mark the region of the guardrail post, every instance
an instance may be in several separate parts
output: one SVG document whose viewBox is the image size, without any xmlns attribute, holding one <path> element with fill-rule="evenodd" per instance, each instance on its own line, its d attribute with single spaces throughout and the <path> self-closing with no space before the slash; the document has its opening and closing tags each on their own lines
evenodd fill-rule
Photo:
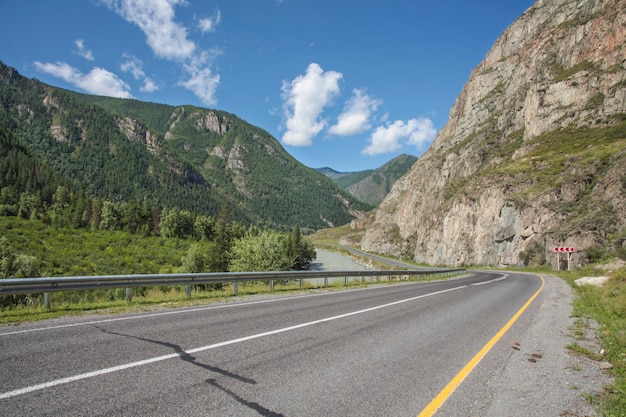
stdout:
<svg viewBox="0 0 626 417">
<path fill-rule="evenodd" d="M 375 276 L 377 284 L 383 282 L 385 275 L 390 283 L 397 277 L 399 281 L 415 279 L 425 279 L 459 275 L 467 273 L 463 267 L 451 270 L 393 271 L 369 271 L 365 272 L 337 271 L 329 271 L 325 273 L 314 272 L 309 274 L 305 272 L 297 272 L 278 275 L 273 272 L 250 273 L 244 276 L 232 273 L 202 273 L 190 277 L 185 274 L 155 274 L 122 276 L 52 277 L 3 280 L 0 286 L 0 294 L 5 295 L 29 293 L 36 294 L 42 294 L 44 307 L 49 311 L 51 299 L 50 292 L 55 291 L 72 291 L 101 288 L 104 283 L 108 287 L 121 289 L 125 287 L 127 303 L 132 302 L 132 286 L 162 286 L 164 281 L 180 289 L 184 285 L 187 297 L 191 296 L 192 285 L 212 283 L 232 284 L 233 293 L 237 295 L 239 282 L 259 281 L 264 282 L 269 282 L 270 290 L 274 290 L 275 281 L 285 280 L 291 283 L 298 279 L 300 288 L 304 287 L 304 280 L 314 279 L 317 283 L 321 278 L 325 287 L 329 286 L 329 279 L 339 279 L 343 277 L 344 285 L 349 286 L 351 277 L 361 277 L 360 283 L 373 282 Z"/>
<path fill-rule="evenodd" d="M 44 292 L 43 295 L 43 302 L 45 310 L 49 311 L 51 308 L 50 297 L 50 293 L 48 292 Z"/>
</svg>

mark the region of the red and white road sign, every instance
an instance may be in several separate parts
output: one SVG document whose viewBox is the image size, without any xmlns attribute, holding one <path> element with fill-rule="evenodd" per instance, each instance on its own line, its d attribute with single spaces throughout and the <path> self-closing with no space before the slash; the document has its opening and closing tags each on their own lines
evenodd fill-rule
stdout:
<svg viewBox="0 0 626 417">
<path fill-rule="evenodd" d="M 575 252 L 575 248 L 573 247 L 554 247 L 554 252 L 560 252 L 571 253 Z"/>
</svg>

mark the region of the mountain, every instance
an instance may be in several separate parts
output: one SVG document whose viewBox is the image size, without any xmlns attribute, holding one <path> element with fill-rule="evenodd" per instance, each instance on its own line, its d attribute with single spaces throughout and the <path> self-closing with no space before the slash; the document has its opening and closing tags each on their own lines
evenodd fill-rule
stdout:
<svg viewBox="0 0 626 417">
<path fill-rule="evenodd" d="M 0 63 L 0 126 L 11 132 L 28 152 L 60 176 L 68 179 L 94 197 L 104 198 L 110 201 L 147 201 L 159 208 L 177 208 L 210 215 L 217 215 L 223 206 L 228 205 L 235 219 L 246 223 L 279 228 L 297 225 L 308 230 L 348 223 L 358 214 L 372 207 L 357 200 L 323 175 L 303 165 L 290 156 L 275 139 L 265 131 L 249 124 L 230 113 L 191 106 L 174 106 L 123 99 L 85 95 L 57 88 L 22 76 L 14 69 Z"/>
<path fill-rule="evenodd" d="M 315 170 L 321 173 L 334 180 L 346 176 L 350 176 L 356 173 L 346 172 L 340 172 L 333 169 L 329 167 L 325 167 L 321 168 L 316 168 Z M 371 170 L 367 170 L 369 171 L 361 171 L 364 172 L 371 172 Z"/>
<path fill-rule="evenodd" d="M 320 168 L 316 170 L 322 173 L 332 179 L 340 186 L 356 198 L 373 206 L 377 206 L 389 192 L 395 181 L 407 172 L 416 161 L 417 157 L 405 154 L 401 154 L 377 169 L 348 173 L 344 173 L 336 171 L 330 168 Z"/>
<path fill-rule="evenodd" d="M 379 207 L 361 242 L 364 250 L 407 257 L 429 264 L 504 265 L 549 262 L 556 268 L 557 259 L 552 248 L 560 246 L 574 247 L 573 265 L 583 264 L 601 249 L 624 255 L 626 251 L 626 60 L 626 0 L 539 0 L 500 35 L 482 63 L 474 69 L 452 108 L 447 122 L 427 151 L 404 177 L 397 182 Z"/>
</svg>

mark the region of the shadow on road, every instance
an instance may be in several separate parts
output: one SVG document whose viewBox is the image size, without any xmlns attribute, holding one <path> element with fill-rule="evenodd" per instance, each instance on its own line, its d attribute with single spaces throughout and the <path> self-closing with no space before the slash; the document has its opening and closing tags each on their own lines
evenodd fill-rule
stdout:
<svg viewBox="0 0 626 417">
<path fill-rule="evenodd" d="M 257 385 L 256 381 L 214 366 L 198 362 L 196 357 L 184 351 L 179 345 L 163 341 L 144 338 L 137 336 L 110 331 L 96 325 L 91 326 L 104 333 L 129 338 L 159 345 L 172 349 L 175 353 L 179 355 L 180 359 L 193 365 L 201 368 L 247 384 Z M 258 403 L 249 401 L 238 395 L 234 392 L 222 386 L 214 379 L 211 378 L 204 381 L 208 384 L 222 391 L 239 403 L 251 409 L 265 417 L 283 417 L 283 415 L 274 412 L 264 407 Z"/>
</svg>

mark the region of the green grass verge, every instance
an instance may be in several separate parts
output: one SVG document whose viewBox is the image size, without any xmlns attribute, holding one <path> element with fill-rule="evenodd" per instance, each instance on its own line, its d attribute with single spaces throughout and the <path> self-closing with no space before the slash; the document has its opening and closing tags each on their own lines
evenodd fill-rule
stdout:
<svg viewBox="0 0 626 417">
<path fill-rule="evenodd" d="M 610 371 L 614 378 L 613 385 L 605 387 L 604 394 L 594 400 L 605 417 L 626 416 L 626 267 L 610 274 L 600 273 L 591 265 L 584 268 L 571 271 L 555 271 L 544 268 L 525 268 L 524 271 L 545 274 L 557 275 L 570 284 L 576 293 L 573 309 L 573 316 L 579 318 L 574 326 L 572 335 L 575 339 L 582 338 L 584 322 L 583 318 L 595 320 L 600 326 L 597 332 L 597 336 L 601 343 L 604 353 L 594 352 L 575 342 L 567 346 L 571 351 L 588 357 L 593 360 L 601 360 L 610 362 L 613 367 Z M 586 276 L 598 276 L 605 275 L 611 276 L 609 281 L 602 286 L 597 287 L 588 285 L 579 286 L 574 283 L 577 279 Z"/>
<path fill-rule="evenodd" d="M 604 285 L 600 287 L 586 286 L 575 286 L 578 296 L 574 305 L 574 316 L 591 318 L 598 322 L 600 327 L 598 336 L 605 352 L 603 359 L 609 361 L 612 366 L 611 372 L 615 379 L 614 385 L 606 388 L 606 397 L 601 399 L 604 416 L 626 416 L 626 268 L 622 268 L 611 276 L 610 280 Z M 591 355 L 591 359 L 599 359 Z"/>
</svg>

